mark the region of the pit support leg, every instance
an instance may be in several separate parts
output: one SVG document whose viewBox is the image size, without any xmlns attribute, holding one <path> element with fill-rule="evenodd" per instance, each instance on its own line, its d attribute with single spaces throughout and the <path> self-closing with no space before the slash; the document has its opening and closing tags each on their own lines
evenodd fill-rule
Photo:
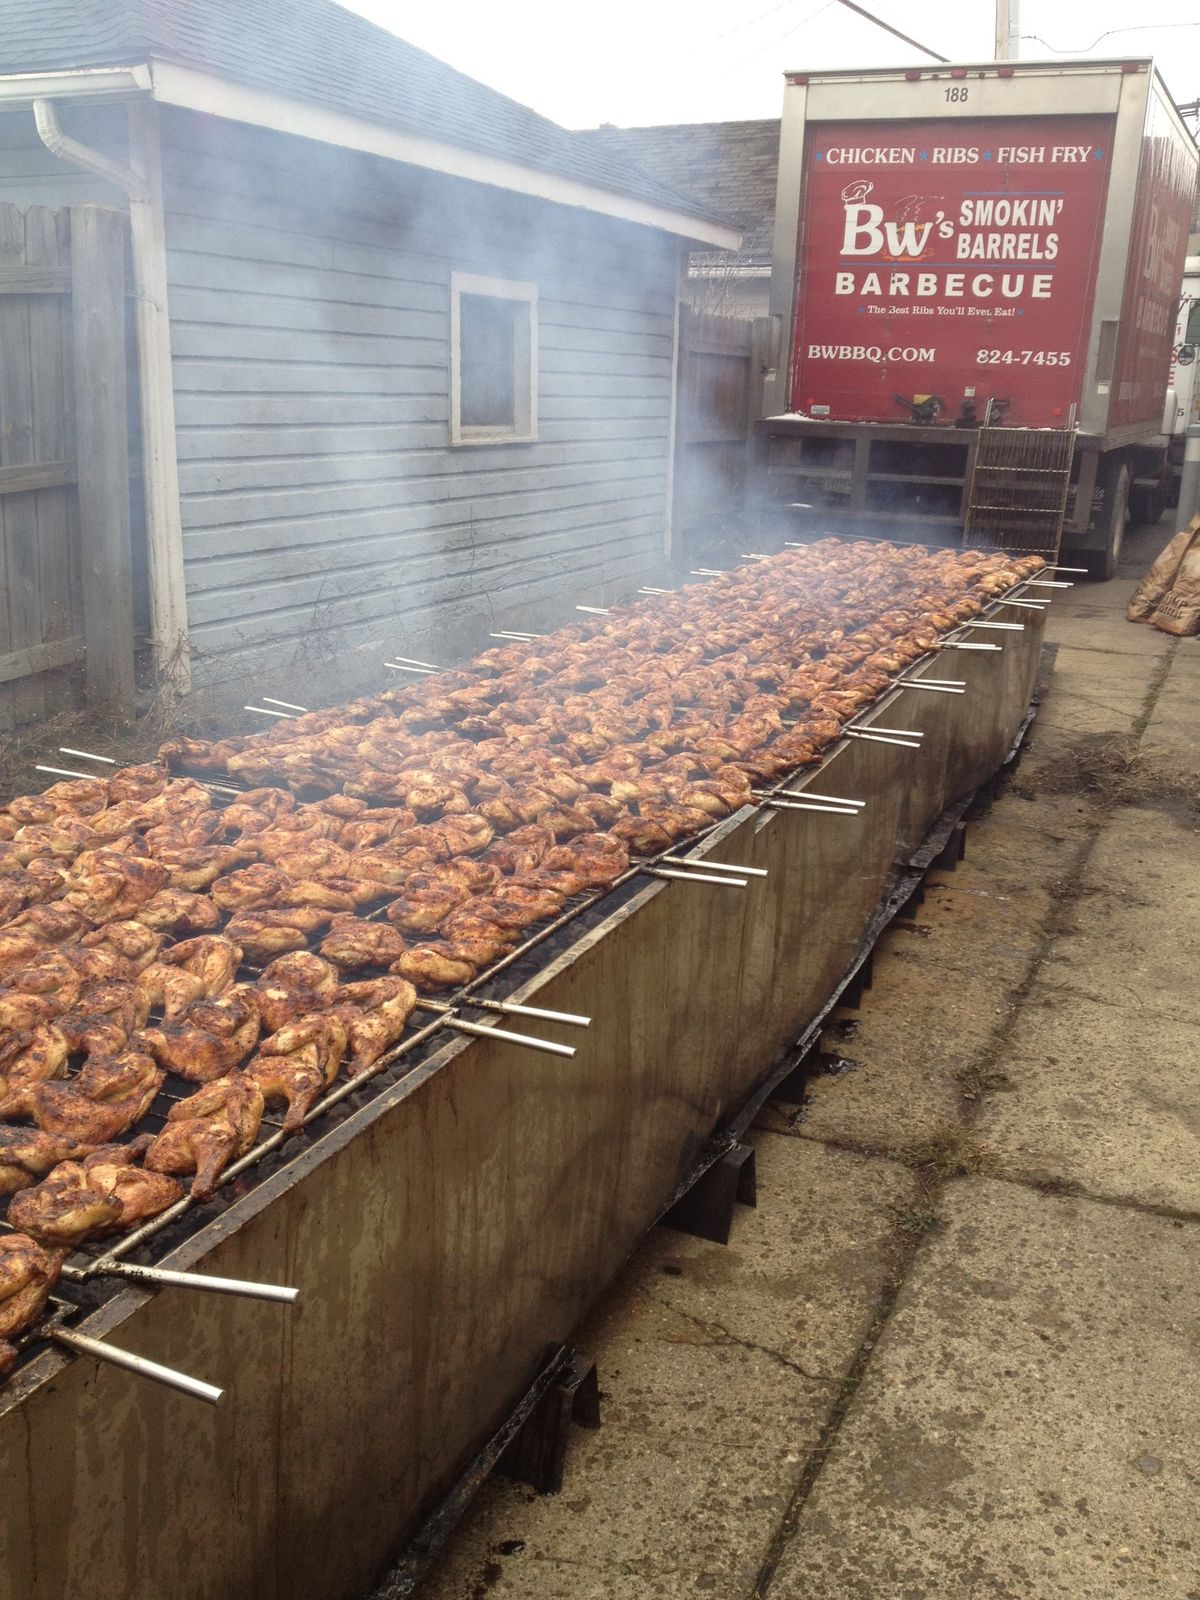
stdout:
<svg viewBox="0 0 1200 1600">
<path fill-rule="evenodd" d="M 662 1220 L 667 1227 L 719 1244 L 728 1243 L 736 1203 L 756 1207 L 756 1180 L 754 1150 L 749 1146 L 739 1144 L 728 1151 L 703 1173 L 687 1193 L 680 1198 Z"/>
<path fill-rule="evenodd" d="M 559 1493 L 562 1488 L 571 1423 L 594 1429 L 600 1426 L 599 1390 L 595 1365 L 572 1351 L 559 1375 L 542 1396 L 498 1461 L 496 1470 L 515 1480 L 527 1483 L 540 1493 Z"/>
<path fill-rule="evenodd" d="M 951 873 L 966 856 L 966 823 L 961 821 L 956 823 L 943 849 L 931 863 L 932 869 Z"/>
</svg>

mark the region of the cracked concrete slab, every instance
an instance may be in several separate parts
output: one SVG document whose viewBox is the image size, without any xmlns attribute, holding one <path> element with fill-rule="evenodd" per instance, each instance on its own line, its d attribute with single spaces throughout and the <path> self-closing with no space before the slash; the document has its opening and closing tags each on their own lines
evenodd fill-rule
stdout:
<svg viewBox="0 0 1200 1600">
<path fill-rule="evenodd" d="M 948 881 L 968 887 L 1002 886 L 1006 892 L 1036 890 L 1053 884 L 1072 870 L 1083 843 L 1100 818 L 1094 803 L 1084 796 L 1048 796 L 1037 793 L 1032 754 L 1024 757 L 1001 801 L 969 825 L 966 841 L 966 856 L 950 878 L 938 874 L 934 881 Z M 1034 745 L 1044 748 L 1035 723 Z"/>
<path fill-rule="evenodd" d="M 1195 780 L 1200 778 L 1200 741 L 1197 737 L 1200 713 L 1197 708 L 1197 689 L 1195 679 L 1182 677 L 1166 685 L 1149 719 L 1143 735 L 1142 746 L 1147 755 L 1168 765 L 1181 775 Z"/>
<path fill-rule="evenodd" d="M 1116 620 L 1105 608 L 1077 600 L 1076 595 L 1088 592 L 1077 589 L 1074 593 L 1055 602 L 1048 617 L 1045 636 L 1047 640 L 1080 651 L 1092 651 L 1100 654 L 1157 658 L 1167 653 L 1171 640 L 1159 630 L 1127 624 L 1122 611 Z"/>
<path fill-rule="evenodd" d="M 728 1248 L 656 1228 L 577 1340 L 600 1365 L 604 1423 L 599 1433 L 576 1433 L 563 1495 L 541 1498 L 502 1480 L 491 1481 L 426 1592 L 436 1600 L 469 1600 L 483 1592 L 516 1596 L 587 1595 L 587 1583 L 609 1582 L 611 1595 L 640 1594 L 747 1594 L 844 1375 L 858 1350 L 892 1268 L 895 1210 L 912 1202 L 916 1181 L 907 1168 L 768 1133 L 754 1134 L 761 1206 L 739 1209 Z M 523 1545 L 518 1556 L 500 1553 L 513 1540 Z"/>
<path fill-rule="evenodd" d="M 1148 1018 L 1127 1008 L 1070 998 L 1038 985 L 1028 997 L 1003 1058 L 1007 1087 L 987 1100 L 977 1126 L 1002 1172 L 1035 1182 L 1053 1180 L 1079 1184 L 1090 1193 L 1200 1213 L 1200 1076 L 1195 1071 L 1195 1025 L 1159 1015 Z"/>
<path fill-rule="evenodd" d="M 1010 987 L 1019 983 L 1045 939 L 1045 923 L 1055 904 L 1051 891 L 1040 883 L 1009 892 L 993 881 L 982 883 L 982 873 L 956 872 L 927 880 L 925 897 L 910 919 L 894 924 L 886 939 L 888 957 L 908 963 L 932 963 L 956 971 L 981 974 Z"/>
<path fill-rule="evenodd" d="M 1085 890 L 1097 890 L 1144 905 L 1156 906 L 1162 915 L 1193 917 L 1200 913 L 1200 852 L 1196 847 L 1200 826 L 1192 819 L 1174 812 L 1127 806 L 1112 814 L 1098 838 L 1080 879 Z"/>
<path fill-rule="evenodd" d="M 1074 735 L 1107 733 L 1122 734 L 1130 731 L 1144 710 L 1145 688 L 1139 684 L 1126 688 L 1090 675 L 1055 668 L 1053 694 L 1048 696 L 1039 714 L 1039 723 L 1044 738 L 1046 729 Z"/>
<path fill-rule="evenodd" d="M 1195 1508 L 1200 1482 L 1200 1285 L 1180 1222 L 975 1178 L 954 1186 L 945 1197 L 946 1226 L 921 1250 L 871 1365 L 768 1590 L 772 1600 L 1099 1600 L 1194 1600 L 1200 1566 Z"/>
<path fill-rule="evenodd" d="M 1102 691 L 1107 690 L 1116 698 L 1124 700 L 1146 691 L 1162 670 L 1161 663 L 1170 649 L 1139 657 L 1137 661 L 1123 660 L 1117 668 L 1108 658 L 1109 652 L 1106 647 L 1081 649 L 1064 642 L 1060 644 L 1056 653 L 1053 680 L 1056 685 L 1061 683 L 1097 686 Z"/>
<path fill-rule="evenodd" d="M 1195 946 L 1171 913 L 1165 915 L 1162 901 L 1142 902 L 1093 890 L 1070 908 L 1071 921 L 1062 929 L 1040 974 L 1040 981 L 1047 987 L 1128 1009 L 1135 1016 L 1150 1022 L 1157 1014 L 1200 1021 L 1200 994 L 1196 988 Z"/>
<path fill-rule="evenodd" d="M 952 979 L 944 968 L 896 959 L 888 954 L 894 939 L 888 939 L 876 959 L 874 984 L 859 1013 L 838 1009 L 823 1037 L 823 1048 L 852 1062 L 851 1071 L 811 1079 L 799 1118 L 792 1108 L 777 1104 L 764 1111 L 764 1126 L 799 1129 L 806 1137 L 861 1144 L 876 1148 L 906 1148 L 922 1143 L 959 1117 L 961 1075 L 979 1058 L 1010 1013 L 1009 987 L 990 976 L 956 972 Z"/>
</svg>

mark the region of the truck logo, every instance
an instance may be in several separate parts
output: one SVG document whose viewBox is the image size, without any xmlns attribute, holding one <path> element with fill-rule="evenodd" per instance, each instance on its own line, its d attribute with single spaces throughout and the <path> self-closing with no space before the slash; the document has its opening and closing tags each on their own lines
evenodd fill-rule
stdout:
<svg viewBox="0 0 1200 1600">
<path fill-rule="evenodd" d="M 918 258 L 924 254 L 931 234 L 940 223 L 939 236 L 946 237 L 952 230 L 944 222 L 945 213 L 940 210 L 932 220 L 922 223 L 910 220 L 886 221 L 883 207 L 866 202 L 873 186 L 868 183 L 856 183 L 843 188 L 844 229 L 841 252 L 843 258 L 884 254 L 888 259 Z M 900 204 L 901 217 L 920 209 L 921 197 L 908 196 Z"/>
</svg>

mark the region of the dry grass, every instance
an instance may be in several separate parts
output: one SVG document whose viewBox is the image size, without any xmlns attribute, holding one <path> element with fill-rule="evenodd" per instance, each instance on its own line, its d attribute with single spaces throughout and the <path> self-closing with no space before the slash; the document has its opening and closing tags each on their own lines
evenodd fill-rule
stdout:
<svg viewBox="0 0 1200 1600">
<path fill-rule="evenodd" d="M 1103 734 L 1084 736 L 1040 767 L 1032 779 L 1023 778 L 1013 787 L 1017 793 L 1083 794 L 1109 805 L 1184 807 L 1191 815 L 1200 816 L 1200 778 L 1181 773 L 1140 749 L 1136 736 Z"/>
<path fill-rule="evenodd" d="M 56 779 L 35 769 L 41 763 L 70 769 L 89 770 L 88 762 L 58 753 L 61 745 L 89 750 L 116 758 L 124 764 L 153 760 L 165 739 L 183 733 L 198 737 L 217 737 L 229 730 L 230 715 L 203 710 L 197 702 L 183 700 L 162 691 L 137 718 L 103 717 L 85 710 L 62 711 L 5 733 L 0 739 L 0 801 L 14 795 L 38 792 Z"/>
<path fill-rule="evenodd" d="M 957 1124 L 948 1124 L 932 1132 L 928 1139 L 897 1153 L 898 1158 L 930 1179 L 942 1182 L 959 1177 L 977 1174 L 988 1170 L 991 1160 L 987 1145 L 968 1128 Z"/>
</svg>

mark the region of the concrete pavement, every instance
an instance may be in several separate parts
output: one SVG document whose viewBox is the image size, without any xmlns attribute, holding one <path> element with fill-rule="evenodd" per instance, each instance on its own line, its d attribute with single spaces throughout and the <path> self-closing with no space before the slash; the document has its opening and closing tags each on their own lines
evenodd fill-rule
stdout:
<svg viewBox="0 0 1200 1600">
<path fill-rule="evenodd" d="M 1195 952 L 1200 889 L 1200 641 L 1176 641 L 1122 620 L 1132 583 L 1168 535 L 1165 526 L 1134 539 L 1120 580 L 1075 588 L 1054 603 L 1049 636 L 1061 646 L 1050 692 L 1014 782 L 969 832 L 967 861 L 936 878 L 916 918 L 885 936 L 861 1011 L 835 1013 L 825 1041 L 852 1069 L 813 1081 L 804 1106 L 772 1103 L 756 1128 L 760 1205 L 738 1214 L 728 1248 L 656 1229 L 578 1337 L 600 1368 L 604 1426 L 575 1437 L 562 1495 L 541 1497 L 498 1478 L 489 1483 L 427 1588 L 431 1600 L 680 1600 L 697 1594 L 803 1600 L 1200 1600 L 1200 990 Z"/>
</svg>

